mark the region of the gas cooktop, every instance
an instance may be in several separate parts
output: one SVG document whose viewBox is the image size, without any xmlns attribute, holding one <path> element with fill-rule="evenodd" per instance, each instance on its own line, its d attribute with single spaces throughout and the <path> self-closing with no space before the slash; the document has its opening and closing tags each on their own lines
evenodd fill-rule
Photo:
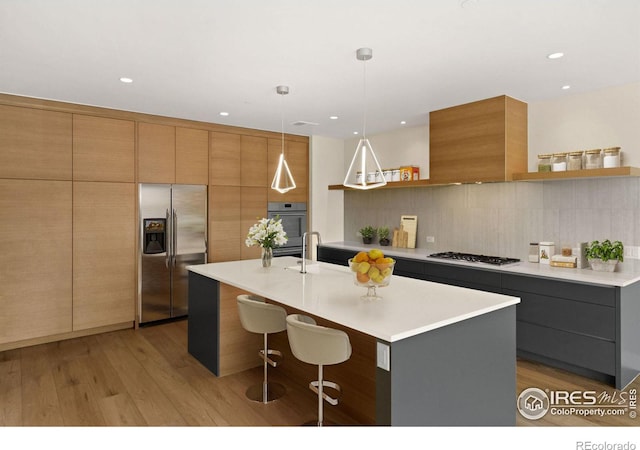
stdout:
<svg viewBox="0 0 640 450">
<path fill-rule="evenodd" d="M 495 265 L 505 265 L 520 262 L 520 259 L 493 256 L 479 255 L 466 253 L 452 252 L 442 252 L 440 253 L 435 253 L 428 255 L 429 257 L 462 261 L 478 263 L 483 263 Z"/>
</svg>

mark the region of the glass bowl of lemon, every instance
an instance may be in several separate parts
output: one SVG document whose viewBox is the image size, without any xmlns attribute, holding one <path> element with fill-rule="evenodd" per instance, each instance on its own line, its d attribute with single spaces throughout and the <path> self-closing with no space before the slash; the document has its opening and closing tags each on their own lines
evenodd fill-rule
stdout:
<svg viewBox="0 0 640 450">
<path fill-rule="evenodd" d="M 349 266 L 353 274 L 355 285 L 367 288 L 367 293 L 360 298 L 368 300 L 373 300 L 382 298 L 376 292 L 376 287 L 384 287 L 389 285 L 395 264 L 395 260 L 389 257 L 386 257 L 382 251 L 378 249 L 372 249 L 367 252 L 363 251 L 358 252 L 354 257 L 348 260 Z"/>
</svg>

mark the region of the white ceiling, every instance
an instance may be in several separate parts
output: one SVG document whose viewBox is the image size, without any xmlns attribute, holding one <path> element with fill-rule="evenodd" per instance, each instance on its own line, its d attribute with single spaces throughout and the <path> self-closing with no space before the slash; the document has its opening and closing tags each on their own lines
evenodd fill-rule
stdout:
<svg viewBox="0 0 640 450">
<path fill-rule="evenodd" d="M 267 130 L 280 131 L 283 111 L 286 133 L 348 138 L 362 131 L 365 108 L 367 135 L 399 128 L 402 119 L 410 126 L 428 123 L 428 111 L 504 94 L 529 102 L 533 102 L 640 80 L 640 0 L 0 0 L 0 92 Z M 363 64 L 354 54 L 361 47 L 373 48 L 373 59 Z M 276 94 L 276 85 L 288 85 L 291 93 L 283 98 Z M 548 60 L 545 55 L 559 51 L 566 54 L 561 60 Z M 133 78 L 133 84 L 123 84 L 118 79 L 124 76 Z M 319 125 L 291 125 L 296 121 L 315 122 Z M 219 117 L 219 111 L 229 111 L 229 117 Z M 570 90 L 560 90 L 565 83 L 572 86 Z"/>
</svg>

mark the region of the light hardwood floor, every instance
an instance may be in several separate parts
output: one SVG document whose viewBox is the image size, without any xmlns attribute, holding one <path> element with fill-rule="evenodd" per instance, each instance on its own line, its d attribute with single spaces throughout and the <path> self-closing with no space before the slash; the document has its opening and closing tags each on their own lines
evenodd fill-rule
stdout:
<svg viewBox="0 0 640 450">
<path fill-rule="evenodd" d="M 266 405 L 249 401 L 244 396 L 247 386 L 261 381 L 262 368 L 218 379 L 187 353 L 187 320 L 132 330 L 127 330 L 7 351 L 0 353 L 0 426 L 296 426 L 315 419 L 317 403 L 315 395 L 304 385 L 278 378 L 277 369 L 269 371 L 272 379 L 287 385 L 287 395 L 276 402 Z M 562 371 L 525 361 L 518 361 L 517 377 L 518 393 L 529 386 L 545 389 L 615 391 L 611 387 Z M 576 416 L 556 418 L 549 415 L 539 421 L 529 421 L 520 416 L 513 405 L 518 426 L 542 425 L 581 426 L 637 426 L 639 422 L 628 417 L 581 418 Z M 343 425 L 357 425 L 354 421 L 326 405 L 325 419 Z M 640 382 L 637 378 L 629 388 L 640 388 Z"/>
</svg>

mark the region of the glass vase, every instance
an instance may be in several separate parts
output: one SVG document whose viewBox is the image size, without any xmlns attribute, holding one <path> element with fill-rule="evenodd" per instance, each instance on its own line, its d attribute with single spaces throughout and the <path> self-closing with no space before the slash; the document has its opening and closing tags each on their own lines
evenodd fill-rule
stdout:
<svg viewBox="0 0 640 450">
<path fill-rule="evenodd" d="M 273 249 L 269 247 L 264 247 L 263 246 L 261 255 L 262 267 L 270 267 L 271 265 L 272 260 L 273 256 Z"/>
</svg>

